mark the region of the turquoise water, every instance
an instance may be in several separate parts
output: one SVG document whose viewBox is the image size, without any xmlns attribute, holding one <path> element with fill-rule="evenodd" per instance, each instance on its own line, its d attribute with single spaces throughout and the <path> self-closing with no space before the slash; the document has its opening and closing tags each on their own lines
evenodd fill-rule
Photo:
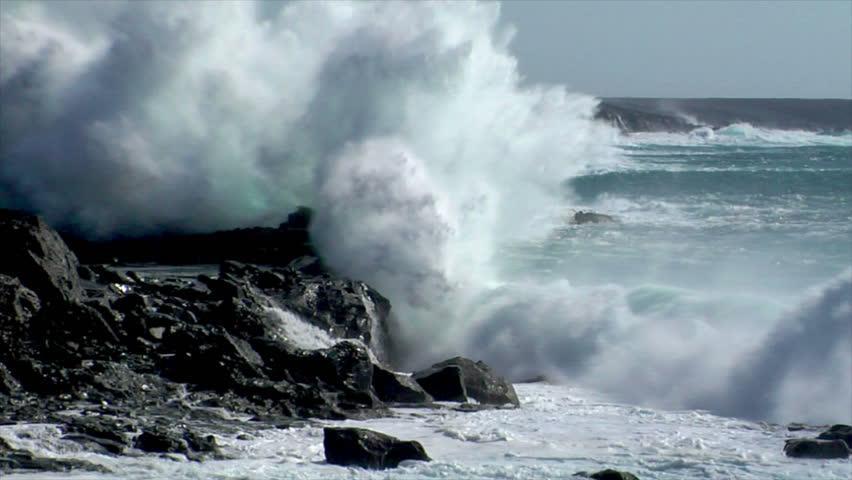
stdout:
<svg viewBox="0 0 852 480">
<path fill-rule="evenodd" d="M 651 134 L 626 139 L 621 147 L 625 161 L 618 168 L 579 176 L 564 183 L 567 207 L 563 218 L 568 219 L 574 210 L 592 210 L 617 216 L 619 223 L 591 225 L 555 224 L 553 234 L 541 244 L 516 246 L 512 269 L 532 269 L 543 274 L 566 278 L 578 284 L 615 283 L 621 285 L 653 284 L 705 289 L 759 292 L 781 298 L 834 277 L 852 264 L 852 148 L 849 144 L 850 135 L 833 137 L 802 133 L 808 140 L 778 144 L 753 139 L 737 144 L 699 139 L 685 135 Z M 813 140 L 835 141 L 834 145 L 815 145 Z"/>
</svg>

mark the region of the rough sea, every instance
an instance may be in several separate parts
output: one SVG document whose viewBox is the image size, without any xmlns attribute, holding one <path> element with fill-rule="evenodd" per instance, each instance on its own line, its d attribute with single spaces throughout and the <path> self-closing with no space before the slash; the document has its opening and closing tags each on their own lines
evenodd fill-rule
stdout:
<svg viewBox="0 0 852 480">
<path fill-rule="evenodd" d="M 790 432 L 787 422 L 848 420 L 849 370 L 832 370 L 830 349 L 848 347 L 852 221 L 852 135 L 767 130 L 747 125 L 735 125 L 718 130 L 705 129 L 686 134 L 640 133 L 619 138 L 622 162 L 605 170 L 587 173 L 564 183 L 566 205 L 536 220 L 548 233 L 535 242 L 517 242 L 503 246 L 505 277 L 536 277 L 541 285 L 558 285 L 571 295 L 574 308 L 611 324 L 610 342 L 629 333 L 635 341 L 621 344 L 627 352 L 607 351 L 626 373 L 618 385 L 609 378 L 591 382 L 585 373 L 601 366 L 573 366 L 571 361 L 592 362 L 590 352 L 542 362 L 555 383 L 517 383 L 521 409 L 461 413 L 453 410 L 396 409 L 393 417 L 367 421 L 315 422 L 285 430 L 269 430 L 238 439 L 237 434 L 216 436 L 229 460 L 190 462 L 181 456 L 132 458 L 83 453 L 77 443 L 61 440 L 59 431 L 51 425 L 0 426 L 0 436 L 47 456 L 78 457 L 109 467 L 115 474 L 73 473 L 13 475 L 8 478 L 83 479 L 312 479 L 345 478 L 422 479 L 495 479 L 570 478 L 574 472 L 616 468 L 633 472 L 643 479 L 849 479 L 852 461 L 789 459 L 781 452 L 785 438 L 814 435 L 818 426 Z M 324 465 L 321 425 L 359 425 L 422 443 L 434 461 L 427 463 L 412 462 L 387 473 Z M 617 223 L 571 224 L 572 214 L 582 209 L 615 215 Z M 726 375 L 745 376 L 720 398 L 702 392 L 701 383 L 710 391 L 725 389 Z M 834 331 L 812 333 L 810 328 L 831 328 L 833 315 L 841 320 Z M 812 408 L 812 419 L 799 416 L 802 404 Z M 585 386 L 577 386 L 569 372 L 580 372 Z M 749 360 L 748 371 L 725 362 Z M 813 374 L 823 366 L 834 378 Z M 787 403 L 766 400 L 767 392 Z M 566 323 L 553 329 L 576 331 Z M 799 382 L 814 382 L 804 392 Z"/>
<path fill-rule="evenodd" d="M 557 85 L 531 84 L 510 49 L 514 32 L 501 20 L 498 2 L 0 2 L 0 206 L 37 212 L 51 225 L 96 238 L 276 225 L 300 204 L 316 211 L 310 233 L 319 254 L 335 273 L 367 282 L 390 300 L 398 323 L 394 336 L 398 367 L 410 372 L 457 354 L 482 360 L 515 382 L 542 376 L 547 383 L 517 383 L 521 409 L 461 413 L 451 410 L 398 410 L 395 417 L 351 423 L 421 442 L 433 461 L 380 473 L 323 464 L 322 422 L 250 435 L 216 434 L 228 459 L 198 463 L 181 458 L 111 457 L 83 452 L 50 425 L 0 426 L 0 437 L 44 456 L 81 456 L 116 473 L 11 474 L 12 478 L 133 479 L 491 479 L 570 478 L 574 472 L 614 467 L 647 479 L 849 479 L 851 461 L 788 459 L 782 452 L 785 437 L 815 435 L 818 425 L 852 422 L 852 139 L 844 100 L 802 101 L 785 113 L 759 98 L 741 106 L 761 112 L 722 124 L 690 110 L 689 123 L 714 125 L 677 133 L 623 133 L 595 118 L 600 101 Z M 790 127 L 806 109 L 840 124 L 832 133 Z M 576 225 L 571 220 L 579 210 L 611 215 L 616 222 Z M 731 98 L 714 110 L 730 117 Z M 816 426 L 789 432 L 790 421 Z"/>
</svg>

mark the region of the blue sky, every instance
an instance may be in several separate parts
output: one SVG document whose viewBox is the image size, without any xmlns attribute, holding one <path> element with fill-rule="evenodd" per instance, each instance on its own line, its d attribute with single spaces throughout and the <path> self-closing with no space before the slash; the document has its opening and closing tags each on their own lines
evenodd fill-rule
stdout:
<svg viewBox="0 0 852 480">
<path fill-rule="evenodd" d="M 763 97 L 852 98 L 852 1 L 557 1 L 507 0 L 502 4 L 502 20 L 518 28 L 512 47 L 519 59 L 521 70 L 529 81 L 567 84 L 570 89 L 601 96 L 691 97 Z"/>
</svg>

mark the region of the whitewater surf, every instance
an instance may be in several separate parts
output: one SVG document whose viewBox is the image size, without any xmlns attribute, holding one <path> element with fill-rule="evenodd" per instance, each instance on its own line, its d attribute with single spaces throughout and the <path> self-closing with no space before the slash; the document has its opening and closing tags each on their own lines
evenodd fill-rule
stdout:
<svg viewBox="0 0 852 480">
<path fill-rule="evenodd" d="M 338 274 L 363 281 L 387 296 L 393 306 L 398 367 L 412 370 L 456 354 L 483 360 L 513 381 L 543 376 L 556 385 L 522 386 L 525 405 L 519 412 L 400 414 L 368 425 L 415 436 L 437 452 L 433 465 L 405 466 L 395 478 L 506 478 L 559 477 L 596 466 L 621 465 L 646 478 L 846 478 L 850 463 L 839 461 L 812 468 L 787 460 L 780 451 L 787 422 L 848 423 L 852 420 L 852 132 L 777 128 L 757 123 L 715 125 L 696 108 L 688 112 L 695 129 L 673 132 L 626 132 L 595 117 L 601 101 L 557 86 L 526 84 L 509 49 L 513 32 L 499 23 L 499 4 L 403 2 L 180 3 L 112 2 L 95 8 L 75 2 L 3 4 L 0 49 L 0 206 L 37 212 L 53 225 L 93 238 L 271 225 L 302 204 L 315 209 L 310 234 L 323 260 Z M 112 459 L 77 451 L 58 440 L 50 425 L 0 429 L 0 435 L 52 455 L 77 454 L 112 467 L 119 478 L 319 478 L 331 475 L 382 478 L 381 474 L 346 471 L 322 464 L 315 425 L 245 440 L 222 436 L 222 443 L 240 459 L 201 465 L 154 459 Z M 577 225 L 569 220 L 581 209 L 614 216 L 616 223 Z M 328 345 L 330 340 L 310 330 L 305 343 Z M 291 327 L 300 320 L 280 311 L 281 322 Z M 632 424 L 625 439 L 614 423 Z"/>
</svg>

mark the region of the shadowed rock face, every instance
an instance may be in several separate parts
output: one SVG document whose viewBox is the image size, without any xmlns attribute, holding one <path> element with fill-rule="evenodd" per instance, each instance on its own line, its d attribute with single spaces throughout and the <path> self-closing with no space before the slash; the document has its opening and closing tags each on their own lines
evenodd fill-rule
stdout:
<svg viewBox="0 0 852 480">
<path fill-rule="evenodd" d="M 140 452 L 181 454 L 192 460 L 221 456 L 211 432 L 283 427 L 301 418 L 362 418 L 387 414 L 386 404 L 436 406 L 421 384 L 429 382 L 394 371 L 382 362 L 384 348 L 389 348 L 387 326 L 391 308 L 389 301 L 366 284 L 332 275 L 316 257 L 299 257 L 285 265 L 256 265 L 225 260 L 216 274 L 186 275 L 172 267 L 134 272 L 120 266 L 80 265 L 60 237 L 40 220 L 17 212 L 1 211 L 0 232 L 6 232 L 3 246 L 18 259 L 0 266 L 0 422 L 33 422 L 58 424 L 65 440 L 79 443 L 85 450 L 108 455 L 136 454 Z M 328 460 L 374 468 L 393 468 L 405 459 L 429 459 L 420 445 L 365 431 L 333 432 L 326 435 Z M 459 400 L 476 399 L 483 405 L 519 404 L 513 388 L 482 363 L 456 357 L 433 367 L 454 374 Z M 100 468 L 83 462 L 52 462 L 18 449 L 0 447 L 0 472 L 18 469 Z M 227 414 L 212 413 L 210 407 L 253 416 L 251 422 L 237 421 Z M 290 217 L 293 224 L 307 226 L 307 214 Z M 81 412 L 74 417 L 60 413 L 71 409 Z"/>
<path fill-rule="evenodd" d="M 68 248 L 56 232 L 48 227 L 40 218 L 12 210 L 0 209 L 0 239 L 2 239 L 3 260 L 0 264 L 0 273 L 16 278 L 26 287 L 34 291 L 44 303 L 78 301 L 82 295 L 79 276 L 77 272 L 78 262 L 76 256 Z"/>
<path fill-rule="evenodd" d="M 844 458 L 848 458 L 850 454 L 849 446 L 842 440 L 827 440 L 805 439 L 790 439 L 785 442 L 784 451 L 786 455 L 790 457 L 823 459 Z"/>
<path fill-rule="evenodd" d="M 365 429 L 355 428 L 325 428 L 323 441 L 327 463 L 346 466 L 355 466 L 372 469 L 381 469 L 396 468 L 403 460 L 431 461 L 420 443 L 413 441 L 403 441 L 391 436 Z"/>
<path fill-rule="evenodd" d="M 427 369 L 414 373 L 413 377 L 421 386 L 427 392 L 437 400 L 466 402 L 470 399 L 476 400 L 481 404 L 499 406 L 509 404 L 516 407 L 520 404 L 513 386 L 503 378 L 498 376 L 483 362 L 475 362 L 463 357 L 456 357 L 433 365 Z"/>
</svg>

